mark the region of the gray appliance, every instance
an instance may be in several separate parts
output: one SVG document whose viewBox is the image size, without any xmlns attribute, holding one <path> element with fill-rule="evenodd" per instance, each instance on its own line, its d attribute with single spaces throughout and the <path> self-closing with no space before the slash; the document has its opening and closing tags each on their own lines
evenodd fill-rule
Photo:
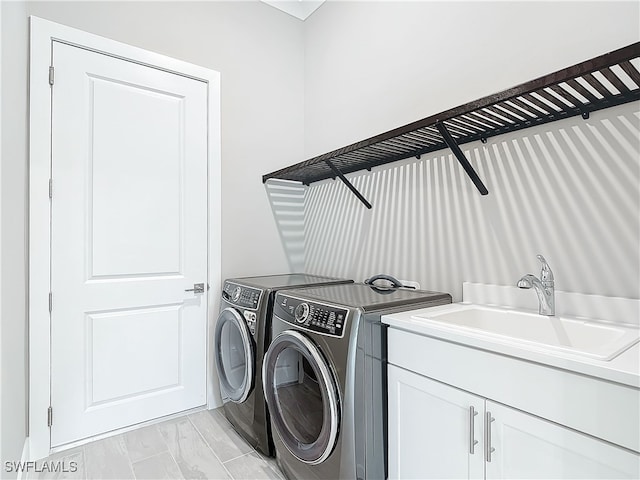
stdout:
<svg viewBox="0 0 640 480">
<path fill-rule="evenodd" d="M 349 280 L 303 274 L 286 274 L 229 279 L 224 282 L 219 315 L 217 321 L 214 336 L 214 355 L 223 396 L 228 400 L 224 405 L 224 413 L 237 432 L 252 446 L 266 455 L 274 455 L 268 413 L 262 389 L 262 363 L 264 354 L 270 342 L 272 307 L 275 294 L 281 290 L 311 286 L 347 283 L 353 283 Z"/>
<path fill-rule="evenodd" d="M 289 479 L 386 479 L 387 420 L 386 409 L 386 326 L 379 321 L 384 314 L 451 303 L 450 294 L 395 287 L 381 287 L 365 284 L 349 284 L 282 292 L 276 294 L 272 324 L 272 341 L 263 361 L 263 389 L 269 408 L 277 460 L 281 469 Z"/>
</svg>

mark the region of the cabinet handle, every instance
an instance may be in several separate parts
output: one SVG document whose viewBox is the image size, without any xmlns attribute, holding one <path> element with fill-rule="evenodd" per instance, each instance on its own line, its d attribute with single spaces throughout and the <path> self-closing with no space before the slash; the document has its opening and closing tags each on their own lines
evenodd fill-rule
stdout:
<svg viewBox="0 0 640 480">
<path fill-rule="evenodd" d="M 475 439 L 474 426 L 474 417 L 478 415 L 478 412 L 476 412 L 474 407 L 470 405 L 469 412 L 469 453 L 473 455 L 474 454 L 475 446 L 479 442 Z"/>
<path fill-rule="evenodd" d="M 485 420 L 485 448 L 486 462 L 491 462 L 492 453 L 495 452 L 495 448 L 491 447 L 491 423 L 495 421 L 495 418 L 492 417 L 491 413 L 487 410 Z"/>
</svg>

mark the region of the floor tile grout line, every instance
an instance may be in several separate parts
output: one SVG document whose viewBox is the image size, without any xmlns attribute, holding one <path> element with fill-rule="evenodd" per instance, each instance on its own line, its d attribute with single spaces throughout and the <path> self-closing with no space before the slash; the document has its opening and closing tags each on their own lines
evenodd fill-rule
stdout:
<svg viewBox="0 0 640 480">
<path fill-rule="evenodd" d="M 137 463 L 160 455 L 164 453 L 168 453 L 170 457 L 178 472 L 180 473 L 181 479 L 185 478 L 183 473 L 169 446 L 164 436 L 157 427 L 163 423 L 170 422 L 174 419 L 152 425 L 155 429 L 159 436 L 165 448 L 165 450 L 157 453 L 148 457 L 144 458 L 132 463 Z M 187 414 L 182 417 L 175 417 L 178 418 L 182 418 L 187 417 L 188 419 L 189 414 Z M 135 469 L 134 474 L 135 476 Z"/>
<path fill-rule="evenodd" d="M 252 450 L 243 454 L 239 455 L 224 462 L 223 463 L 225 464 L 236 460 L 251 454 L 253 453 L 257 453 L 254 448 Z"/>
<path fill-rule="evenodd" d="M 214 410 L 209 410 L 206 412 L 213 412 L 208 414 L 212 417 L 220 417 L 219 421 L 223 423 L 224 425 L 225 426 L 220 425 L 223 429 L 224 430 L 228 430 L 230 429 L 235 431 L 234 427 L 231 423 L 224 415 L 217 411 L 220 409 L 212 409 Z"/>
<path fill-rule="evenodd" d="M 137 478 L 135 474 L 135 471 L 133 467 L 133 464 L 130 457 L 129 450 L 128 446 L 127 446 L 124 434 L 120 434 L 119 436 L 121 437 L 123 446 L 124 446 L 126 453 L 126 458 L 128 462 L 131 474 L 133 479 L 136 480 Z"/>
<path fill-rule="evenodd" d="M 277 464 L 273 465 L 269 462 L 265 460 L 265 462 L 270 470 L 274 473 L 275 473 L 278 479 L 281 480 L 285 480 L 285 478 L 283 474 Z M 275 462 L 275 457 L 273 457 L 273 458 Z"/>
<path fill-rule="evenodd" d="M 138 460 L 134 460 L 130 458 L 131 464 L 134 465 L 148 460 L 161 455 L 165 453 L 169 453 L 168 448 L 167 449 L 153 454 L 145 457 Z"/>
<path fill-rule="evenodd" d="M 227 473 L 230 479 L 232 480 L 236 480 L 234 476 L 233 476 L 229 470 L 225 465 L 224 463 L 221 463 L 222 466 Z"/>
<path fill-rule="evenodd" d="M 123 452 L 116 452 L 116 456 L 124 460 L 129 469 L 129 478 L 136 480 L 127 445 L 123 434 L 120 434 L 109 437 L 85 444 L 82 448 L 85 474 L 84 478 L 93 478 L 102 479 L 104 478 L 102 470 L 97 471 L 95 476 L 89 474 L 89 467 L 88 456 L 86 453 L 86 446 L 94 444 L 93 445 L 106 441 L 119 443 L 125 451 Z"/>
<path fill-rule="evenodd" d="M 253 450 L 244 454 L 229 460 L 223 462 L 223 465 L 226 466 L 226 464 L 241 458 L 250 454 L 255 453 L 260 460 L 265 464 L 268 469 L 276 475 L 279 480 L 285 480 L 285 478 L 278 467 L 274 468 L 266 459 L 272 457 L 266 457 L 261 454 L 256 450 L 252 449 Z M 275 457 L 272 458 L 275 460 Z"/>
<path fill-rule="evenodd" d="M 224 468 L 224 463 L 220 458 L 213 448 L 211 446 L 204 436 L 200 431 L 197 426 L 192 420 L 188 414 L 187 418 L 197 433 L 204 442 L 207 447 L 214 455 L 219 462 Z"/>
<path fill-rule="evenodd" d="M 261 455 L 261 456 L 270 469 L 277 475 L 280 480 L 285 480 L 285 478 L 278 465 L 276 457 L 269 457 Z M 273 464 L 269 461 L 269 460 L 273 460 Z"/>
<path fill-rule="evenodd" d="M 222 467 L 227 474 L 230 480 L 235 480 L 235 478 L 228 469 L 215 451 L 200 431 L 194 421 L 189 417 L 189 421 L 193 426 L 197 433 L 198 433 L 209 449 L 219 461 Z"/>
<path fill-rule="evenodd" d="M 200 431 L 194 421 L 192 420 L 190 415 L 188 415 L 189 422 L 191 423 L 196 431 L 200 436 L 207 446 L 219 461 L 221 465 L 227 473 L 231 480 L 236 480 L 235 478 L 225 464 L 230 461 L 239 458 L 255 451 L 252 446 L 251 451 L 227 461 L 228 462 L 223 462 L 215 451 L 210 444 L 209 444 L 204 436 Z M 233 426 L 229 423 L 229 424 L 233 430 Z"/>
<path fill-rule="evenodd" d="M 195 423 L 191 418 L 191 415 L 188 415 L 189 420 L 196 430 L 200 435 L 203 439 L 209 448 L 219 460 L 232 479 L 236 480 L 226 466 L 226 464 L 243 457 L 254 453 L 263 461 L 268 468 L 272 471 L 280 478 L 284 478 L 280 472 L 275 470 L 262 456 L 254 447 L 247 443 L 251 450 L 247 452 L 236 457 L 230 459 L 223 462 L 206 440 L 203 435 L 200 431 Z M 225 417 L 224 419 L 229 425 L 232 430 L 237 433 L 229 421 Z M 229 430 L 224 428 L 223 428 L 223 430 Z M 246 440 L 242 439 L 244 440 L 246 444 Z"/>
<path fill-rule="evenodd" d="M 168 452 L 177 469 L 180 474 L 181 478 L 184 479 L 185 477 L 178 463 L 170 449 L 168 449 Z"/>
<path fill-rule="evenodd" d="M 159 431 L 163 441 L 167 447 L 167 450 L 178 470 L 182 479 L 185 479 L 185 476 L 182 470 L 173 453 L 169 447 L 169 445 L 165 439 L 165 436 L 158 430 Z M 173 422 L 177 419 L 173 419 L 161 423 Z M 183 417 L 177 417 L 180 418 L 189 417 L 189 413 Z M 160 425 L 160 422 L 159 424 L 156 425 Z"/>
<path fill-rule="evenodd" d="M 149 459 L 160 455 L 169 451 L 167 447 L 166 449 L 144 457 L 136 460 L 134 462 L 134 460 L 130 458 L 132 465 L 145 461 Z"/>
<path fill-rule="evenodd" d="M 161 440 L 163 445 L 164 445 L 165 450 L 163 450 L 134 461 L 131 458 L 129 454 L 128 447 L 127 448 L 127 454 L 129 455 L 132 465 L 139 462 L 144 461 L 148 459 L 161 454 L 162 453 L 167 452 L 169 451 L 169 447 L 163 436 L 157 428 L 156 427 L 156 432 Z M 131 431 L 135 433 L 136 430 Z M 157 425 L 151 425 L 155 427 Z M 141 427 L 144 428 L 148 428 L 146 427 Z M 126 442 L 125 440 L 125 444 L 126 446 Z"/>
</svg>

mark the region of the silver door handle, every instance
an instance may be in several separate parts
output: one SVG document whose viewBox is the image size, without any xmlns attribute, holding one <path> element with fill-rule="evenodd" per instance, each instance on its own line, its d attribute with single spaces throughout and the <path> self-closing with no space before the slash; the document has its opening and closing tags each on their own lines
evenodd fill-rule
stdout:
<svg viewBox="0 0 640 480">
<path fill-rule="evenodd" d="M 469 453 L 473 455 L 474 454 L 475 446 L 479 442 L 475 440 L 474 425 L 474 417 L 478 415 L 478 412 L 476 412 L 474 407 L 470 405 L 469 412 Z"/>
<path fill-rule="evenodd" d="M 496 450 L 491 445 L 491 423 L 495 421 L 495 418 L 492 417 L 491 413 L 487 410 L 485 421 L 486 422 L 485 429 L 485 446 L 486 462 L 490 463 L 492 458 L 492 454 Z"/>
<path fill-rule="evenodd" d="M 196 283 L 195 285 L 194 283 L 194 288 L 190 289 L 185 289 L 185 292 L 194 292 L 194 294 L 203 293 L 204 293 L 205 289 L 204 288 L 204 283 Z"/>
</svg>

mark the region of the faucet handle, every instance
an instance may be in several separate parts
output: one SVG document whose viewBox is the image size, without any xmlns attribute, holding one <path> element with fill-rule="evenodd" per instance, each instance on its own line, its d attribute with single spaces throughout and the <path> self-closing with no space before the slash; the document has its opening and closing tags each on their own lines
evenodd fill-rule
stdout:
<svg viewBox="0 0 640 480">
<path fill-rule="evenodd" d="M 540 277 L 541 282 L 553 282 L 554 278 L 553 273 L 549 265 L 544 257 L 539 253 L 536 258 L 541 262 L 542 266 Z"/>
</svg>

